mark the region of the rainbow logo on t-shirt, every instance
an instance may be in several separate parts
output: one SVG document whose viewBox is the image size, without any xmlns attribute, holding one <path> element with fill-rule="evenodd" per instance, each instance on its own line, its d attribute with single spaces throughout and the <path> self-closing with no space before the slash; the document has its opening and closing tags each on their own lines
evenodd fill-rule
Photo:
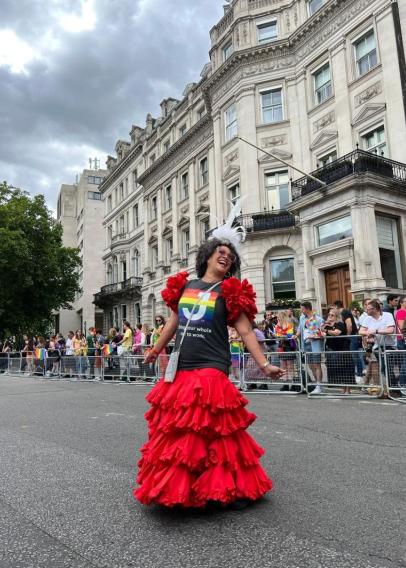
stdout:
<svg viewBox="0 0 406 568">
<path fill-rule="evenodd" d="M 198 305 L 195 309 L 191 321 L 197 321 L 203 319 L 210 322 L 214 316 L 216 301 L 218 297 L 218 293 L 213 291 L 209 292 L 203 290 L 187 288 L 185 291 L 179 302 L 179 313 L 183 319 L 188 320 L 197 300 L 200 296 L 200 301 Z"/>
</svg>

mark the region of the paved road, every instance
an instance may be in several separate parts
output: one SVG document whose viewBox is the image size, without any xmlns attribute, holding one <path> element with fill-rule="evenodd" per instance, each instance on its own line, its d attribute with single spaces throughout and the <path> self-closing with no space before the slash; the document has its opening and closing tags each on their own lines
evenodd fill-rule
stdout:
<svg viewBox="0 0 406 568">
<path fill-rule="evenodd" d="M 180 513 L 142 507 L 133 501 L 131 494 L 137 451 L 146 433 L 143 420 L 145 388 L 122 384 L 74 383 L 0 376 L 0 568 L 23 568 L 62 567 L 217 568 L 221 566 L 236 568 L 397 568 L 406 565 L 406 498 L 405 406 L 390 402 L 342 400 L 309 400 L 304 396 L 252 396 L 250 408 L 258 414 L 258 421 L 249 429 L 268 452 L 263 462 L 275 482 L 275 492 L 257 505 L 240 512 L 200 513 Z"/>
</svg>

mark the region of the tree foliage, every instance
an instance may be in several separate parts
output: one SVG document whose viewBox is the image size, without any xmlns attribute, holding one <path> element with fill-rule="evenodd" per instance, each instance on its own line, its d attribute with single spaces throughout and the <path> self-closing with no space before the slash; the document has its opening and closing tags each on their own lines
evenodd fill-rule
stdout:
<svg viewBox="0 0 406 568">
<path fill-rule="evenodd" d="M 77 249 L 67 248 L 62 245 L 62 227 L 52 216 L 42 195 L 31 196 L 23 191 L 9 187 L 5 182 L 0 184 L 0 338 L 4 333 L 17 334 L 26 332 L 41 333 L 49 326 L 53 310 L 68 307 L 78 289 L 78 270 L 80 262 Z"/>
</svg>

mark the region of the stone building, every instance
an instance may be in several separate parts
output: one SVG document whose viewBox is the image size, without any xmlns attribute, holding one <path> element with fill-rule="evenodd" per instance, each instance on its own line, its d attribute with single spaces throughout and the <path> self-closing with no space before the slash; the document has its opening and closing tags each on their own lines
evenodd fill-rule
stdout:
<svg viewBox="0 0 406 568">
<path fill-rule="evenodd" d="M 57 218 L 63 228 L 63 246 L 78 248 L 82 263 L 79 275 L 80 290 L 77 294 L 71 310 L 63 309 L 54 315 L 55 321 L 55 331 L 66 335 L 69 330 L 81 329 L 85 332 L 90 326 L 103 327 L 103 311 L 93 305 L 94 295 L 104 283 L 104 268 L 102 260 L 104 237 L 103 229 L 104 207 L 99 190 L 99 185 L 107 175 L 108 171 L 99 169 L 84 169 L 77 183 L 72 185 L 62 184 L 58 197 L 57 206 Z"/>
<path fill-rule="evenodd" d="M 164 310 L 159 294 L 167 275 L 185 267 L 193 271 L 196 250 L 206 232 L 226 217 L 231 203 L 241 197 L 243 213 L 239 221 L 248 231 L 243 250 L 242 277 L 248 276 L 257 291 L 259 308 L 291 298 L 310 299 L 321 309 L 334 299 L 362 299 L 365 295 L 383 297 L 390 291 L 400 292 L 405 288 L 406 184 L 406 75 L 403 38 L 406 33 L 406 6 L 385 0 L 298 0 L 291 2 L 272 0 L 235 0 L 226 7 L 224 17 L 211 31 L 210 63 L 204 66 L 199 83 L 186 86 L 182 100 L 166 99 L 161 103 L 162 113 L 157 120 L 148 115 L 144 128 L 132 127 L 130 143 L 119 141 L 116 147 L 117 158 L 108 158 L 109 175 L 101 187 L 106 206 L 105 288 L 96 296 L 96 304 L 110 303 L 105 323 L 118 322 L 124 316 L 151 322 L 155 312 Z M 286 161 L 324 181 L 324 187 L 282 163 Z M 130 277 L 136 277 L 130 296 L 124 283 Z M 134 207 L 138 207 L 138 225 L 134 221 Z"/>
</svg>

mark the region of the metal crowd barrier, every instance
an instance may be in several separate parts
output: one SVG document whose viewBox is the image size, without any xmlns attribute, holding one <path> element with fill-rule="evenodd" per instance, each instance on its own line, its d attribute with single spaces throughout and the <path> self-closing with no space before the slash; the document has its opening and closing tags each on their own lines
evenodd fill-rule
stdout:
<svg viewBox="0 0 406 568">
<path fill-rule="evenodd" d="M 327 397 L 344 396 L 343 389 L 350 389 L 351 394 L 345 396 L 376 398 L 387 395 L 390 399 L 405 403 L 406 399 L 396 395 L 406 394 L 406 347 L 400 350 L 392 349 L 388 343 L 394 343 L 393 336 L 381 335 L 376 343 L 375 348 L 339 351 L 326 348 L 319 353 L 306 352 L 298 346 L 296 350 L 281 350 L 281 342 L 277 339 L 262 341 L 264 353 L 271 364 L 281 367 L 286 371 L 286 375 L 281 379 L 268 378 L 257 366 L 251 355 L 242 351 L 232 353 L 232 364 L 230 368 L 230 380 L 242 390 L 260 394 L 288 394 L 306 393 L 310 398 L 322 396 Z M 108 355 L 67 355 L 57 350 L 36 349 L 32 352 L 22 352 L 0 353 L 0 373 L 15 374 L 46 377 L 52 379 L 123 382 L 135 384 L 153 384 L 163 375 L 169 359 L 170 348 L 166 354 L 161 354 L 155 363 L 144 364 L 145 348 L 140 348 L 136 355 L 130 352 L 119 355 L 112 353 Z M 356 367 L 365 357 L 367 363 L 366 372 L 361 379 L 355 375 Z M 361 341 L 361 336 L 344 336 L 348 339 L 356 338 Z M 321 392 L 316 388 L 319 384 Z"/>
</svg>

